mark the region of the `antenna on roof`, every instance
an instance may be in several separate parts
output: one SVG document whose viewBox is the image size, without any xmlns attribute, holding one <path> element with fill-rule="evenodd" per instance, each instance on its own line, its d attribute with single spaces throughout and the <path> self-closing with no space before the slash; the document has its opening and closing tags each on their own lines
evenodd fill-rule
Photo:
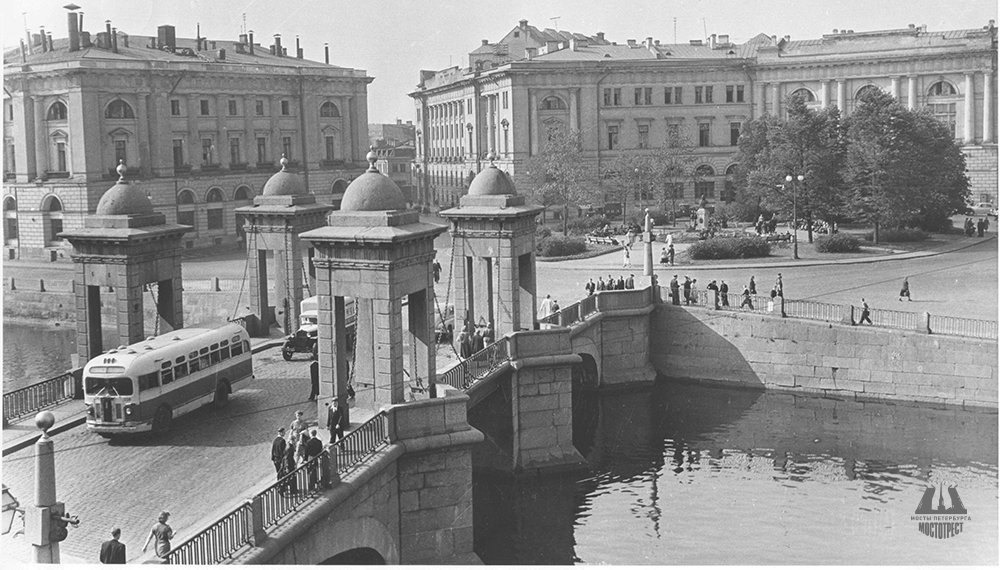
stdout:
<svg viewBox="0 0 1000 570">
<path fill-rule="evenodd" d="M 242 20 L 243 28 L 241 32 L 242 34 L 246 34 L 247 30 L 246 21 L 246 14 L 244 11 L 242 14 Z"/>
<path fill-rule="evenodd" d="M 674 42 L 672 43 L 676 44 L 677 42 L 677 17 L 673 17 L 674 37 Z"/>
<path fill-rule="evenodd" d="M 703 32 L 704 36 L 703 37 L 707 38 L 708 36 L 707 31 L 707 27 L 705 18 L 702 18 L 703 24 Z"/>
<path fill-rule="evenodd" d="M 559 15 L 555 17 L 548 18 L 554 23 L 555 29 L 557 31 L 559 31 L 558 25 L 558 21 L 561 17 Z"/>
</svg>

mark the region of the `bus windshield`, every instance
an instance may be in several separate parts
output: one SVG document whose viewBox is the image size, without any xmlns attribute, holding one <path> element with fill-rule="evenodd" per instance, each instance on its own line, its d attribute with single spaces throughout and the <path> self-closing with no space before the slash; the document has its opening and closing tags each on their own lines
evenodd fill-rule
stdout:
<svg viewBox="0 0 1000 570">
<path fill-rule="evenodd" d="M 131 378 L 125 377 L 113 377 L 109 378 L 95 377 L 85 377 L 85 391 L 87 395 L 95 395 L 106 389 L 109 395 L 133 395 L 133 382 Z"/>
</svg>

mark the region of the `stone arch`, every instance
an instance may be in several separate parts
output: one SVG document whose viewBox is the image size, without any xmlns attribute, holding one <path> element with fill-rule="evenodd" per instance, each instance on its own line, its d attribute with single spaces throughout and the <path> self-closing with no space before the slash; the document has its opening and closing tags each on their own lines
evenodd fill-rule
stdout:
<svg viewBox="0 0 1000 570">
<path fill-rule="evenodd" d="M 338 118 L 341 117 L 340 111 L 336 104 L 331 101 L 325 101 L 320 107 L 319 111 L 320 117 Z"/>
<path fill-rule="evenodd" d="M 376 551 L 370 548 L 358 548 L 338 554 L 331 558 L 319 563 L 321 565 L 385 565 L 386 563 L 383 557 Z"/>
<path fill-rule="evenodd" d="M 50 105 L 46 115 L 46 120 L 53 121 L 63 121 L 67 119 L 68 113 L 66 104 L 62 100 L 58 100 Z"/>
<path fill-rule="evenodd" d="M 958 90 L 951 82 L 942 79 L 936 82 L 929 87 L 927 91 L 927 97 L 942 97 L 955 96 L 959 94 Z"/>
<path fill-rule="evenodd" d="M 12 196 L 8 196 L 3 199 L 3 211 L 17 211 L 17 204 L 16 199 Z"/>
<path fill-rule="evenodd" d="M 579 377 L 580 387 L 588 389 L 594 389 L 599 387 L 600 383 L 600 375 L 597 360 L 593 355 L 587 352 L 577 353 L 582 359 L 579 365 Z M 574 375 L 574 381 L 578 377 Z"/>
<path fill-rule="evenodd" d="M 343 194 L 346 190 L 349 184 L 347 181 L 341 178 L 337 178 L 332 184 L 331 187 L 331 194 Z"/>
<path fill-rule="evenodd" d="M 705 177 L 715 176 L 715 170 L 711 165 L 707 164 L 702 164 L 695 168 L 695 172 L 698 176 Z"/>
<path fill-rule="evenodd" d="M 135 114 L 130 104 L 119 98 L 117 98 L 108 103 L 105 109 L 105 118 L 110 119 L 135 119 Z"/>
<path fill-rule="evenodd" d="M 565 101 L 560 97 L 556 95 L 549 95 L 542 99 L 539 104 L 539 110 L 567 110 L 568 107 Z"/>
<path fill-rule="evenodd" d="M 205 201 L 207 203 L 211 203 L 224 202 L 225 198 L 223 192 L 220 188 L 216 187 L 212 187 L 207 191 Z"/>
<path fill-rule="evenodd" d="M 235 189 L 233 199 L 235 201 L 246 201 L 250 200 L 253 193 L 249 186 L 245 185 L 240 185 Z"/>
<path fill-rule="evenodd" d="M 791 98 L 797 97 L 801 98 L 804 102 L 808 103 L 816 101 L 815 94 L 808 88 L 803 87 L 798 89 L 797 89 L 790 94 Z"/>
<path fill-rule="evenodd" d="M 305 562 L 312 564 L 327 564 L 342 555 L 355 551 L 369 549 L 378 554 L 385 564 L 400 564 L 398 544 L 383 523 L 371 517 L 345 519 L 332 524 L 318 523 L 311 534 L 312 551 L 314 555 L 311 560 Z"/>
<path fill-rule="evenodd" d="M 866 93 L 875 92 L 880 92 L 883 90 L 876 85 L 872 84 L 868 84 L 859 88 L 855 93 L 854 100 L 860 100 Z"/>
<path fill-rule="evenodd" d="M 193 191 L 189 189 L 183 189 L 177 193 L 177 204 L 183 205 L 194 204 L 195 202 L 195 196 Z"/>
<path fill-rule="evenodd" d="M 49 194 L 42 199 L 40 211 L 47 212 L 61 212 L 63 209 L 60 198 L 54 194 Z"/>
<path fill-rule="evenodd" d="M 728 177 L 734 176 L 738 167 L 738 163 L 733 163 L 726 167 L 725 171 L 725 175 Z"/>
</svg>

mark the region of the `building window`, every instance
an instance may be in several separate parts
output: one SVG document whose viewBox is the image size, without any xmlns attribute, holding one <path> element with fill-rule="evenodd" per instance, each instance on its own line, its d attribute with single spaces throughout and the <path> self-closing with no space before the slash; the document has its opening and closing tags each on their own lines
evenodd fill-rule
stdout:
<svg viewBox="0 0 1000 570">
<path fill-rule="evenodd" d="M 502 95 L 502 108 L 506 110 L 506 108 L 507 110 L 509 105 L 508 98 L 508 92 L 503 92 Z"/>
<path fill-rule="evenodd" d="M 14 119 L 14 109 L 12 104 L 7 104 L 6 107 L 7 120 L 9 121 L 13 121 Z"/>
<path fill-rule="evenodd" d="M 697 199 L 702 197 L 709 198 L 714 198 L 715 190 L 715 181 L 699 181 L 695 183 L 695 198 Z"/>
<path fill-rule="evenodd" d="M 674 87 L 674 95 L 673 99 L 674 104 L 682 104 L 682 87 Z"/>
<path fill-rule="evenodd" d="M 256 116 L 264 116 L 264 100 L 255 100 L 255 112 Z"/>
<path fill-rule="evenodd" d="M 325 140 L 325 146 L 326 160 L 331 161 L 335 160 L 335 137 L 331 136 L 326 136 L 324 140 Z"/>
<path fill-rule="evenodd" d="M 290 115 L 290 104 L 288 100 L 282 100 L 280 103 L 281 115 L 286 116 Z"/>
<path fill-rule="evenodd" d="M 730 146 L 738 146 L 738 142 L 740 134 L 741 126 L 741 122 L 731 122 L 730 125 Z"/>
<path fill-rule="evenodd" d="M 695 104 L 699 104 L 703 103 L 703 87 L 699 86 L 695 86 Z"/>
<path fill-rule="evenodd" d="M 606 88 L 604 91 L 604 106 L 621 106 L 621 88 Z"/>
<path fill-rule="evenodd" d="M 58 172 L 68 172 L 67 167 L 66 142 L 56 142 L 57 168 Z"/>
<path fill-rule="evenodd" d="M 240 138 L 232 137 L 234 138 L 230 138 L 230 160 L 231 164 L 241 164 L 242 162 L 241 152 L 240 145 Z"/>
<path fill-rule="evenodd" d="M 127 153 L 127 141 L 123 140 L 114 140 L 115 150 L 115 164 L 128 164 Z"/>
<path fill-rule="evenodd" d="M 607 150 L 613 150 L 618 147 L 619 127 L 616 125 L 609 125 L 607 128 Z"/>
<path fill-rule="evenodd" d="M 234 201 L 246 201 L 250 199 L 250 192 L 249 187 L 244 185 L 237 188 L 234 194 Z"/>
<path fill-rule="evenodd" d="M 228 116 L 237 116 L 237 101 L 234 99 L 230 99 L 228 102 Z"/>
<path fill-rule="evenodd" d="M 257 143 L 257 163 L 263 163 L 267 162 L 267 139 L 264 137 L 257 137 L 256 141 Z"/>
<path fill-rule="evenodd" d="M 183 139 L 173 139 L 173 163 L 175 168 L 180 167 L 184 165 Z"/>
<path fill-rule="evenodd" d="M 712 103 L 713 101 L 713 87 L 711 86 L 705 86 L 705 103 Z"/>
<path fill-rule="evenodd" d="M 135 117 L 134 113 L 130 105 L 121 99 L 116 99 L 109 104 L 105 112 L 105 118 L 112 119 L 134 119 Z"/>
<path fill-rule="evenodd" d="M 667 126 L 667 135 L 666 146 L 671 147 L 678 146 L 680 143 L 680 126 L 677 124 L 672 124 Z"/>
<path fill-rule="evenodd" d="M 177 214 L 177 224 L 189 226 L 194 230 L 196 229 L 195 218 L 195 210 L 190 210 L 188 211 L 179 211 Z"/>
<path fill-rule="evenodd" d="M 337 106 L 332 102 L 327 101 L 323 103 L 320 108 L 320 117 L 326 117 L 333 118 L 340 117 L 341 115 Z"/>
<path fill-rule="evenodd" d="M 791 93 L 790 97 L 794 98 L 798 98 L 807 103 L 815 101 L 815 97 L 811 91 L 805 88 L 800 88 Z"/>
<path fill-rule="evenodd" d="M 207 219 L 207 229 L 212 230 L 220 230 L 224 229 L 223 220 L 223 209 L 221 208 L 206 209 Z"/>
<path fill-rule="evenodd" d="M 737 85 L 736 88 L 736 102 L 740 103 L 744 102 L 744 86 L 742 85 Z"/>
<path fill-rule="evenodd" d="M 282 138 L 282 150 L 283 154 L 287 159 L 292 160 L 292 138 L 287 136 Z"/>
<path fill-rule="evenodd" d="M 172 99 L 170 102 L 170 112 L 172 116 L 180 116 L 181 114 L 180 101 L 176 99 Z"/>
<path fill-rule="evenodd" d="M 214 164 L 214 146 L 212 138 L 203 138 L 202 141 L 202 164 Z"/>
<path fill-rule="evenodd" d="M 193 192 L 189 190 L 183 190 L 177 194 L 177 203 L 180 205 L 193 205 L 195 201 Z"/>
<path fill-rule="evenodd" d="M 672 104 L 672 89 L 671 87 L 668 87 L 664 88 L 664 104 L 668 104 L 666 105 Z"/>
<path fill-rule="evenodd" d="M 58 242 L 63 239 L 58 236 L 63 230 L 63 220 L 59 218 L 50 218 L 50 231 L 49 242 Z"/>
<path fill-rule="evenodd" d="M 652 88 L 634 88 L 634 104 L 638 106 L 645 105 L 652 105 Z"/>
<path fill-rule="evenodd" d="M 638 125 L 638 148 L 643 149 L 649 148 L 649 125 Z"/>
<path fill-rule="evenodd" d="M 956 121 L 956 103 L 930 103 L 927 107 L 935 118 L 947 127 L 953 137 L 957 136 L 956 131 L 957 122 Z"/>
<path fill-rule="evenodd" d="M 949 83 L 945 81 L 940 81 L 931 86 L 928 95 L 931 96 L 952 96 L 957 94 L 955 88 Z"/>
<path fill-rule="evenodd" d="M 726 103 L 733 103 L 735 99 L 735 93 L 734 86 L 730 85 L 726 85 Z"/>
<path fill-rule="evenodd" d="M 200 102 L 200 115 L 205 116 L 209 115 L 210 110 L 209 105 L 209 101 L 203 98 Z"/>
<path fill-rule="evenodd" d="M 699 123 L 699 147 L 706 147 L 710 146 L 710 123 Z"/>
<path fill-rule="evenodd" d="M 565 110 L 566 106 L 562 99 L 558 97 L 553 96 L 549 96 L 544 98 L 541 103 L 541 110 Z"/>
<path fill-rule="evenodd" d="M 64 103 L 57 101 L 50 106 L 47 116 L 47 120 L 53 121 L 58 120 L 67 120 L 67 108 Z"/>
</svg>

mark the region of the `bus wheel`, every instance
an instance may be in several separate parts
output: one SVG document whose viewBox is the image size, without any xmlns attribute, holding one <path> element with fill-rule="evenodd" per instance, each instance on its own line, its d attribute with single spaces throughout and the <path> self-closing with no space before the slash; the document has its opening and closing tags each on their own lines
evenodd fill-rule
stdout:
<svg viewBox="0 0 1000 570">
<path fill-rule="evenodd" d="M 155 413 L 152 425 L 152 431 L 155 433 L 163 433 L 169 430 L 172 419 L 172 412 L 170 408 L 166 406 L 161 406 Z"/>
<path fill-rule="evenodd" d="M 216 390 L 213 404 L 216 409 L 220 409 L 226 407 L 229 401 L 230 387 L 227 381 L 222 380 L 218 385 Z"/>
</svg>

